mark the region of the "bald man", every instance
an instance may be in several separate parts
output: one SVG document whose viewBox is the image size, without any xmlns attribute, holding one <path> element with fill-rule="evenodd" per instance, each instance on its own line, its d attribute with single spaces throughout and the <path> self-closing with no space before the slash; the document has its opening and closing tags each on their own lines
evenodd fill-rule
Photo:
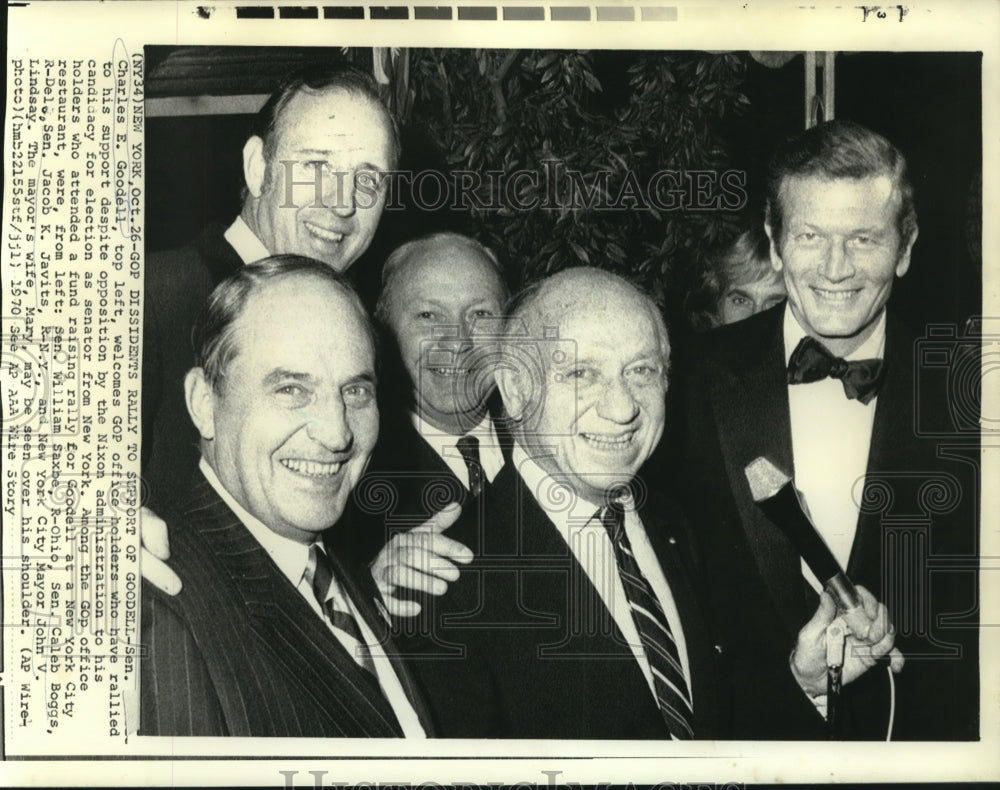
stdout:
<svg viewBox="0 0 1000 790">
<path fill-rule="evenodd" d="M 346 548 L 359 558 L 369 562 L 393 535 L 403 533 L 424 522 L 451 501 L 461 505 L 476 498 L 501 470 L 509 438 L 490 413 L 498 408 L 493 376 L 502 312 L 508 293 L 496 254 L 472 238 L 445 231 L 407 242 L 389 255 L 383 270 L 383 286 L 375 313 L 384 337 L 380 439 L 366 474 L 355 491 L 354 505 L 373 519 L 360 520 Z"/>
<path fill-rule="evenodd" d="M 477 508 L 467 510 L 448 534 L 470 547 L 475 558 L 441 598 L 422 602 L 433 610 L 432 626 L 411 664 L 425 688 L 437 731 L 444 736 L 591 739 L 678 739 L 726 737 L 729 717 L 726 654 L 702 605 L 706 593 L 686 524 L 679 511 L 637 476 L 659 441 L 664 427 L 669 341 L 657 305 L 628 282 L 599 269 L 579 268 L 558 273 L 516 297 L 509 316 L 496 377 L 515 440 L 510 461 L 486 490 Z M 823 605 L 800 635 L 792 655 L 795 677 L 786 660 L 784 692 L 812 711 L 804 683 L 826 682 L 822 635 L 834 612 Z M 865 591 L 866 611 L 874 621 L 868 644 L 852 643 L 844 679 L 850 683 L 893 646 L 893 636 L 875 599 Z"/>
</svg>

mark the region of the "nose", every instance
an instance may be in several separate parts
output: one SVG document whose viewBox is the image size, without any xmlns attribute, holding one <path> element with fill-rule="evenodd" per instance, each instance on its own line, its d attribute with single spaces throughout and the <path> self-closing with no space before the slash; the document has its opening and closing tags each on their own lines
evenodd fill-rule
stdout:
<svg viewBox="0 0 1000 790">
<path fill-rule="evenodd" d="M 472 348 L 471 323 L 463 318 L 458 324 L 450 325 L 442 331 L 438 344 L 440 348 L 450 351 L 455 354 L 460 354 L 465 352 Z"/>
<path fill-rule="evenodd" d="M 309 412 L 306 427 L 307 435 L 314 441 L 322 445 L 329 451 L 339 453 L 348 451 L 353 444 L 354 438 L 351 428 L 347 419 L 347 409 L 342 397 L 334 397 L 321 404 L 317 402 Z"/>
<path fill-rule="evenodd" d="M 635 420 L 639 412 L 638 405 L 625 381 L 620 376 L 606 383 L 597 407 L 598 415 L 618 424 L 625 425 Z"/>
<path fill-rule="evenodd" d="M 839 282 L 850 278 L 855 272 L 846 247 L 846 240 L 839 240 L 833 239 L 829 245 L 822 268 L 822 275 L 831 282 Z"/>
<path fill-rule="evenodd" d="M 356 211 L 356 186 L 354 180 L 354 174 L 339 171 L 327 176 L 327 192 L 329 193 L 324 201 L 326 205 L 330 207 L 334 213 L 341 217 L 351 217 Z"/>
</svg>

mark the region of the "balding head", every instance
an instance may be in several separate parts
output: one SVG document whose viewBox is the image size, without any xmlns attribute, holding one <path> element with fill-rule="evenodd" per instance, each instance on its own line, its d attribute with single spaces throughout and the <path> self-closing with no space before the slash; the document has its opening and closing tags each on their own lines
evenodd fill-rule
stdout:
<svg viewBox="0 0 1000 790">
<path fill-rule="evenodd" d="M 472 238 L 453 233 L 440 233 L 406 243 L 391 254 L 383 271 L 383 286 L 375 316 L 392 334 L 401 362 L 408 375 L 416 413 L 436 428 L 457 436 L 465 433 L 483 421 L 494 385 L 491 365 L 497 354 L 477 341 L 485 334 L 495 336 L 507 293 L 499 264 L 494 253 Z"/>
<path fill-rule="evenodd" d="M 611 273 L 591 268 L 574 268 L 559 273 L 525 290 L 512 304 L 497 381 L 518 442 L 547 471 L 584 498 L 601 504 L 609 487 L 629 481 L 653 451 L 663 432 L 669 343 L 663 320 L 651 299 L 629 282 Z"/>
</svg>

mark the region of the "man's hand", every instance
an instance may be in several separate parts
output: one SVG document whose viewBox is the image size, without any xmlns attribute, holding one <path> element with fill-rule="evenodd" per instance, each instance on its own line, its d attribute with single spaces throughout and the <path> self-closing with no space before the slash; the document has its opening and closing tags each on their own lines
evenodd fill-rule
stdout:
<svg viewBox="0 0 1000 790">
<path fill-rule="evenodd" d="M 879 658 L 888 655 L 893 673 L 900 673 L 904 664 L 904 657 L 894 646 L 895 630 L 889 621 L 886 608 L 865 588 L 858 586 L 857 591 L 861 597 L 865 614 L 870 622 L 867 635 L 863 640 L 852 634 L 847 636 L 842 677 L 843 684 L 852 682 L 874 666 Z M 838 615 L 836 603 L 825 590 L 821 596 L 819 606 L 814 616 L 801 630 L 790 660 L 793 676 L 806 693 L 813 697 L 827 694 L 826 629 Z"/>
<path fill-rule="evenodd" d="M 181 591 L 182 585 L 180 578 L 164 562 L 170 558 L 167 523 L 149 509 L 143 506 L 140 516 L 140 531 L 142 547 L 141 560 L 142 577 L 151 584 L 169 595 L 176 595 Z"/>
<path fill-rule="evenodd" d="M 423 524 L 405 533 L 394 536 L 382 549 L 371 566 L 371 573 L 384 599 L 388 610 L 393 616 L 408 617 L 418 615 L 422 607 L 415 601 L 400 600 L 394 597 L 397 588 L 406 588 L 436 596 L 444 595 L 448 588 L 448 584 L 457 580 L 461 574 L 455 563 L 466 564 L 472 561 L 474 555 L 466 546 L 441 534 L 457 520 L 462 509 L 457 503 L 451 503 Z"/>
</svg>

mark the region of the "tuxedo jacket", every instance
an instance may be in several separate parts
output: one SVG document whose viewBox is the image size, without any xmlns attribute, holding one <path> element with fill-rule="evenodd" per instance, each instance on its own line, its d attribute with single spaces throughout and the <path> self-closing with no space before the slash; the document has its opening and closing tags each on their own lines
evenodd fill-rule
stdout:
<svg viewBox="0 0 1000 790">
<path fill-rule="evenodd" d="M 183 583 L 182 591 L 173 597 L 144 582 L 142 608 L 141 735 L 394 737 L 403 735 L 395 715 L 374 679 L 358 664 L 206 480 L 200 475 L 183 510 L 184 529 L 171 529 L 171 562 Z M 378 639 L 386 639 L 387 623 L 375 610 L 376 590 L 367 573 L 358 573 L 331 554 L 338 580 Z M 405 667 L 387 646 L 401 684 L 429 735 L 431 726 L 423 704 Z"/>
<path fill-rule="evenodd" d="M 155 253 L 147 257 L 145 267 L 142 381 L 142 474 L 147 487 L 147 502 L 157 513 L 169 513 L 184 494 L 197 466 L 199 457 L 198 435 L 187 412 L 183 389 L 184 376 L 194 363 L 191 333 L 195 321 L 215 286 L 242 266 L 243 262 L 224 237 L 225 227 L 211 224 L 191 245 L 179 249 Z"/>
<path fill-rule="evenodd" d="M 762 455 L 790 474 L 794 472 L 783 341 L 783 304 L 748 320 L 708 333 L 694 350 L 689 369 L 679 371 L 672 401 L 672 436 L 664 445 L 673 462 L 668 478 L 695 522 L 711 583 L 715 615 L 729 643 L 734 692 L 752 704 L 736 708 L 736 737 L 825 738 L 824 722 L 800 705 L 802 694 L 787 693 L 788 657 L 797 633 L 814 612 L 819 599 L 803 580 L 799 558 L 785 534 L 754 505 L 743 469 Z M 978 737 L 977 577 L 972 569 L 978 547 L 978 446 L 928 436 L 922 424 L 928 417 L 937 423 L 949 411 L 947 384 L 929 368 L 914 368 L 918 337 L 895 321 L 889 312 L 885 348 L 885 378 L 877 399 L 861 511 L 846 573 L 887 605 L 908 665 L 896 679 L 895 739 L 968 739 Z M 844 730 L 844 738 L 885 738 L 889 704 L 887 671 L 878 667 L 844 689 Z M 740 716 L 740 711 L 768 710 L 770 717 Z"/>
<path fill-rule="evenodd" d="M 476 557 L 442 598 L 422 602 L 433 614 L 428 631 L 399 643 L 424 689 L 439 736 L 551 739 L 667 739 L 671 738 L 640 667 L 581 565 L 509 463 L 448 533 L 471 547 Z M 698 738 L 716 737 L 719 708 L 715 684 L 721 652 L 713 642 L 698 600 L 698 582 L 682 520 L 673 508 L 649 506 L 640 515 L 665 574 L 680 615 L 687 646 Z"/>
</svg>

